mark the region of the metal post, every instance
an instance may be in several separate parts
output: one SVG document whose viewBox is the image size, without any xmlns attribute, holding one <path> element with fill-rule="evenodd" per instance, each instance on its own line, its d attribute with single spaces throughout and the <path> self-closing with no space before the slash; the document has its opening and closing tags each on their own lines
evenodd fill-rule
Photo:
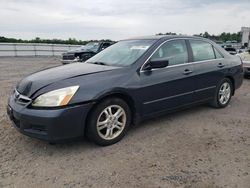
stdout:
<svg viewBox="0 0 250 188">
<path fill-rule="evenodd" d="M 12 44 L 14 45 L 14 49 L 15 57 L 17 57 L 17 51 L 16 44 Z"/>
<path fill-rule="evenodd" d="M 35 56 L 37 56 L 36 47 L 35 43 L 34 46 L 33 44 Z"/>
<path fill-rule="evenodd" d="M 52 52 L 53 56 L 55 56 L 54 51 L 54 44 L 52 44 Z"/>
</svg>

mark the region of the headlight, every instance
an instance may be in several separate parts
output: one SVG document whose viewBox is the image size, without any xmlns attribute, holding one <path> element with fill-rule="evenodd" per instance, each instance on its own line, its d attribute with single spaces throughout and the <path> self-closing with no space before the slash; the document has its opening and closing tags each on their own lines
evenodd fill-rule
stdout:
<svg viewBox="0 0 250 188">
<path fill-rule="evenodd" d="M 39 96 L 33 101 L 32 106 L 39 107 L 54 107 L 63 106 L 67 105 L 76 92 L 78 90 L 79 86 L 71 86 L 73 87 L 68 87 L 56 90 L 43 94 Z"/>
</svg>

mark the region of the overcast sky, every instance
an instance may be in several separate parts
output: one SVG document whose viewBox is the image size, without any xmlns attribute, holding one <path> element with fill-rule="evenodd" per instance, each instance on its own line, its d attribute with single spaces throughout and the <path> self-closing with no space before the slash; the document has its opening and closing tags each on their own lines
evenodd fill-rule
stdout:
<svg viewBox="0 0 250 188">
<path fill-rule="evenodd" d="M 158 33 L 174 32 L 185 34 L 198 34 L 205 31 L 213 34 L 217 34 L 223 32 L 235 32 L 240 31 L 241 26 L 250 26 L 250 0 L 0 0 L 0 36 L 30 39 L 37 37 L 44 38 L 57 38 L 66 39 L 70 37 L 83 40 L 94 39 L 110 39 L 117 40 L 136 36 L 151 35 Z"/>
</svg>

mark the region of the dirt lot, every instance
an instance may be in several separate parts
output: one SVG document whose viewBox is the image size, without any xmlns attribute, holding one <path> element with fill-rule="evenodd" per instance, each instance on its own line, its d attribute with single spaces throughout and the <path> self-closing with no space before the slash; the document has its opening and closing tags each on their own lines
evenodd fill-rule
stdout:
<svg viewBox="0 0 250 188">
<path fill-rule="evenodd" d="M 58 59 L 52 58 L 0 58 L 0 65 L 0 181 L 0 187 L 99 187 L 119 187 L 123 188 L 138 187 L 148 188 L 155 187 L 175 187 L 208 188 L 221 187 L 246 188 L 250 187 L 250 79 L 244 81 L 243 86 L 238 90 L 227 108 L 219 110 L 213 109 L 205 105 L 151 120 L 134 127 L 122 141 L 115 145 L 107 147 L 99 147 L 86 141 L 80 141 L 63 144 L 53 145 L 22 135 L 12 128 L 6 114 L 6 101 L 11 90 L 21 78 L 33 72 L 52 66 L 60 65 Z"/>
</svg>

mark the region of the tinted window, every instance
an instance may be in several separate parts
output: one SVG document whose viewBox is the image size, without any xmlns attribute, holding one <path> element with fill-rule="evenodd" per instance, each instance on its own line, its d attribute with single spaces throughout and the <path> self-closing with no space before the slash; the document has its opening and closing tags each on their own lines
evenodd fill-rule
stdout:
<svg viewBox="0 0 250 188">
<path fill-rule="evenodd" d="M 219 51 L 215 48 L 214 47 L 215 54 L 217 59 L 222 58 L 223 58 L 223 57 Z"/>
<path fill-rule="evenodd" d="M 215 55 L 214 52 L 213 47 L 210 43 L 202 41 L 196 40 L 190 40 L 190 44 L 193 52 L 194 57 L 194 61 L 201 61 L 215 59 Z"/>
<path fill-rule="evenodd" d="M 188 54 L 186 44 L 184 40 L 177 40 L 173 41 L 167 42 L 160 47 L 155 53 L 152 57 L 151 59 L 165 59 L 169 61 L 169 65 L 174 65 L 186 63 L 188 62 Z"/>
<path fill-rule="evenodd" d="M 84 47 L 85 50 L 96 52 L 98 51 L 100 44 L 96 42 L 89 42 L 91 43 L 87 43 Z"/>
<path fill-rule="evenodd" d="M 110 46 L 110 43 L 104 43 L 102 47 L 102 48 L 106 48 Z"/>
</svg>

